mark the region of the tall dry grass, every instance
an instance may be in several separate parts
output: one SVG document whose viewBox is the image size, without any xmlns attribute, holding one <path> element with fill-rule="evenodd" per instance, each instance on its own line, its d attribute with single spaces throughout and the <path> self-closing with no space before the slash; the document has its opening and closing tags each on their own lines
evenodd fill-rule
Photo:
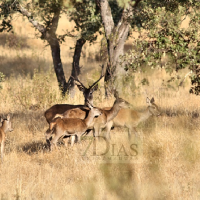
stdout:
<svg viewBox="0 0 200 200">
<path fill-rule="evenodd" d="M 0 69 L 6 76 L 0 91 L 1 100 L 0 101 L 1 115 L 5 116 L 11 112 L 14 131 L 8 134 L 5 149 L 5 161 L 0 166 L 0 199 L 132 199 L 200 199 L 199 177 L 200 169 L 200 159 L 199 151 L 200 147 L 199 122 L 199 97 L 189 94 L 189 83 L 187 79 L 184 87 L 178 90 L 175 82 L 171 87 L 162 85 L 163 81 L 169 80 L 169 75 L 163 70 L 150 70 L 145 73 L 137 73 L 127 80 L 122 97 L 132 103 L 136 110 L 143 110 L 147 107 L 146 102 L 146 96 L 154 97 L 156 102 L 160 107 L 163 114 L 159 117 L 152 117 L 137 128 L 140 135 L 139 141 L 134 140 L 129 143 L 127 130 L 123 128 L 116 128 L 111 131 L 111 139 L 108 155 L 120 159 L 105 163 L 104 156 L 99 156 L 99 152 L 105 151 L 105 142 L 100 140 L 97 147 L 96 157 L 92 148 L 91 137 L 83 138 L 82 142 L 71 147 L 65 147 L 61 142 L 58 150 L 49 153 L 43 133 L 49 127 L 43 115 L 45 110 L 55 103 L 65 103 L 78 104 L 83 103 L 83 95 L 77 90 L 74 100 L 69 97 L 62 98 L 59 92 L 55 75 L 52 69 L 52 62 L 49 49 L 39 40 L 33 39 L 28 37 L 32 31 L 31 27 L 21 28 L 17 26 L 16 31 L 18 35 L 28 38 L 23 47 L 9 47 L 8 41 L 4 43 L 1 40 Z M 93 50 L 88 46 L 85 50 L 87 59 L 82 59 L 83 71 L 80 78 L 86 85 L 96 79 L 99 75 L 97 70 L 99 63 L 94 61 L 88 65 L 91 53 L 95 54 L 97 47 Z M 71 44 L 64 43 L 61 49 L 66 77 L 70 74 L 69 70 L 71 65 L 73 52 L 68 48 L 75 42 L 70 39 Z M 94 92 L 94 104 L 101 107 L 113 105 L 114 97 L 105 100 L 102 81 L 98 92 Z M 137 142 L 141 151 L 131 160 L 120 160 L 126 153 L 130 159 L 130 145 Z M 149 81 L 149 85 L 140 84 L 146 77 Z M 83 159 L 84 151 L 88 155 L 87 159 Z M 183 72 L 182 77 L 187 72 Z M 90 143 L 90 148 L 86 151 Z"/>
</svg>

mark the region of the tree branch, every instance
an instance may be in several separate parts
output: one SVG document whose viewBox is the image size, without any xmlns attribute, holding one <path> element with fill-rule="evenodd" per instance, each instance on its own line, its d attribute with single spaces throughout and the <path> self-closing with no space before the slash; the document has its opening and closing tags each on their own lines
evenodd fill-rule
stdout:
<svg viewBox="0 0 200 200">
<path fill-rule="evenodd" d="M 19 4 L 19 2 L 15 2 L 15 5 L 17 9 L 22 15 L 27 17 L 30 23 L 32 23 L 32 24 L 40 33 L 44 34 L 46 30 L 46 28 L 35 20 L 30 12 L 28 11 Z"/>
<path fill-rule="evenodd" d="M 51 25 L 49 26 L 50 30 L 50 34 L 55 34 L 56 31 L 58 26 L 58 23 L 60 15 L 60 9 L 58 9 L 54 14 Z"/>
<path fill-rule="evenodd" d="M 112 32 L 114 27 L 114 23 L 111 11 L 109 4 L 107 0 L 100 0 L 99 3 L 100 1 L 101 15 L 102 19 L 105 30 L 105 32 L 107 40 L 108 40 Z"/>
</svg>

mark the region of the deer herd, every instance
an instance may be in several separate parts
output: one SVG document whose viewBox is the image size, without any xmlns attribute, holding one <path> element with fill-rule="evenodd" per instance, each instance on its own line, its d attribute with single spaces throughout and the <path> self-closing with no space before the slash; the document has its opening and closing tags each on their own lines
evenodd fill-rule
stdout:
<svg viewBox="0 0 200 200">
<path fill-rule="evenodd" d="M 98 89 L 98 83 L 103 76 L 102 73 L 100 77 L 92 86 L 85 87 L 78 78 L 74 79 L 76 84 L 79 89 L 84 95 L 85 101 L 84 105 L 58 104 L 54 105 L 45 111 L 44 115 L 49 125 L 49 127 L 45 133 L 45 137 L 48 145 L 49 145 L 51 150 L 55 147 L 57 147 L 57 143 L 60 138 L 70 138 L 71 142 L 71 146 L 73 146 L 76 138 L 77 137 L 79 144 L 81 141 L 81 135 L 89 133 L 87 132 L 93 131 L 93 135 L 96 140 L 101 135 L 101 131 L 105 128 L 105 136 L 106 140 L 110 140 L 110 132 L 112 127 L 124 127 L 128 128 L 128 135 L 130 140 L 133 132 L 137 138 L 138 134 L 136 128 L 138 124 L 148 119 L 151 115 L 157 116 L 161 114 L 158 107 L 155 103 L 154 98 L 150 99 L 147 97 L 146 101 L 148 106 L 147 109 L 142 112 L 135 111 L 130 103 L 119 97 L 118 93 L 115 90 L 114 94 L 115 100 L 112 107 L 107 107 L 101 108 L 93 106 L 93 92 Z M 3 162 L 5 141 L 6 137 L 6 133 L 9 131 L 14 131 L 11 127 L 10 115 L 8 115 L 6 119 L 1 119 L 0 130 L 1 157 Z"/>
</svg>

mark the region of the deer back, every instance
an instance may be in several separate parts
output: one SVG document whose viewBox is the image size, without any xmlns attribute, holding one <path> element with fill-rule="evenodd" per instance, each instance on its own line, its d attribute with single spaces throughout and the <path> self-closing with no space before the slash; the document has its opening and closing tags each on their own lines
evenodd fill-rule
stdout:
<svg viewBox="0 0 200 200">
<path fill-rule="evenodd" d="M 57 104 L 53 106 L 47 110 L 46 110 L 44 114 L 47 121 L 49 123 L 53 120 L 56 114 L 62 114 L 66 111 L 70 109 L 79 108 L 84 107 L 84 105 L 79 105 L 63 104 Z"/>
<path fill-rule="evenodd" d="M 113 120 L 114 125 L 117 126 L 124 126 L 131 127 L 129 126 L 135 127 L 141 122 L 146 120 L 147 119 L 152 115 L 153 115 L 157 116 L 161 114 L 160 113 L 159 107 L 155 104 L 154 98 L 151 99 L 147 98 L 147 102 L 148 106 L 147 109 L 141 112 L 137 111 L 133 109 L 121 109 L 117 115 Z"/>
<path fill-rule="evenodd" d="M 66 118 L 77 118 L 84 119 L 88 116 L 90 109 L 87 107 L 83 107 L 81 108 L 76 108 L 68 110 L 63 113 L 63 117 Z"/>
</svg>

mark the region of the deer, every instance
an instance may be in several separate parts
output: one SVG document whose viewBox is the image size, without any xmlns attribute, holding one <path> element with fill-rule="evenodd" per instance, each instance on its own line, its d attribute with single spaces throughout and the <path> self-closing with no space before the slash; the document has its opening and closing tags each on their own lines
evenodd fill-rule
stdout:
<svg viewBox="0 0 200 200">
<path fill-rule="evenodd" d="M 91 125 L 93 121 L 94 118 L 97 117 L 102 114 L 102 111 L 99 109 L 94 107 L 88 102 L 87 104 L 90 110 L 87 117 L 85 119 L 75 118 L 65 118 L 57 117 L 53 119 L 49 126 L 49 128 L 46 132 L 46 140 L 49 140 L 53 133 L 55 133 L 55 135 L 51 141 L 50 142 L 50 149 L 52 150 L 54 145 L 55 146 L 56 146 L 58 139 L 63 137 L 66 136 L 73 136 L 72 139 L 71 145 L 73 148 L 75 137 L 76 136 L 78 137 L 78 141 L 80 144 L 81 140 L 81 137 Z"/>
<path fill-rule="evenodd" d="M 99 117 L 94 119 L 92 124 L 91 125 L 88 129 L 92 129 L 93 131 L 94 137 L 99 137 L 100 134 L 103 128 L 105 128 L 107 123 L 115 118 L 120 110 L 123 108 L 131 108 L 132 106 L 132 105 L 123 99 L 118 97 L 120 96 L 118 94 L 115 90 L 114 95 L 116 99 L 112 107 L 105 109 L 98 108 L 102 111 L 101 117 L 100 115 Z M 77 118 L 84 119 L 87 117 L 89 110 L 90 109 L 80 108 L 76 108 L 68 110 L 62 114 L 59 114 L 55 115 L 55 119 L 56 117 L 67 118 Z"/>
<path fill-rule="evenodd" d="M 142 122 L 146 121 L 149 117 L 154 116 L 159 116 L 161 113 L 158 107 L 155 103 L 155 102 L 154 98 L 150 99 L 147 96 L 146 101 L 147 105 L 148 105 L 147 109 L 141 112 L 139 112 L 133 109 L 121 109 L 117 115 L 114 119 L 109 121 L 106 125 L 106 137 L 109 141 L 110 139 L 110 131 L 112 127 L 124 127 L 128 128 L 128 133 L 129 141 L 131 138 L 131 134 L 134 133 L 137 138 L 138 136 L 138 134 L 136 129 L 138 125 Z M 108 108 L 103 108 L 106 109 L 110 109 Z"/>
<path fill-rule="evenodd" d="M 0 136 L 1 152 L 1 160 L 3 164 L 4 153 L 5 143 L 6 137 L 6 133 L 8 132 L 12 132 L 13 130 L 11 126 L 10 115 L 9 116 L 8 114 L 6 119 L 1 119 L 2 126 L 0 128 Z"/>
<path fill-rule="evenodd" d="M 77 108 L 86 108 L 87 110 L 87 102 L 89 102 L 92 106 L 93 104 L 93 92 L 97 90 L 98 88 L 98 83 L 104 75 L 103 72 L 103 65 L 102 68 L 101 74 L 99 79 L 90 86 L 88 88 L 84 86 L 82 82 L 77 78 L 71 77 L 74 79 L 77 86 L 80 91 L 83 92 L 84 98 L 85 98 L 84 103 L 84 105 L 80 105 L 62 104 L 58 104 L 54 105 L 47 110 L 45 111 L 44 115 L 46 119 L 46 120 L 50 125 L 50 123 L 55 117 L 56 114 L 61 114 L 70 109 Z"/>
</svg>

